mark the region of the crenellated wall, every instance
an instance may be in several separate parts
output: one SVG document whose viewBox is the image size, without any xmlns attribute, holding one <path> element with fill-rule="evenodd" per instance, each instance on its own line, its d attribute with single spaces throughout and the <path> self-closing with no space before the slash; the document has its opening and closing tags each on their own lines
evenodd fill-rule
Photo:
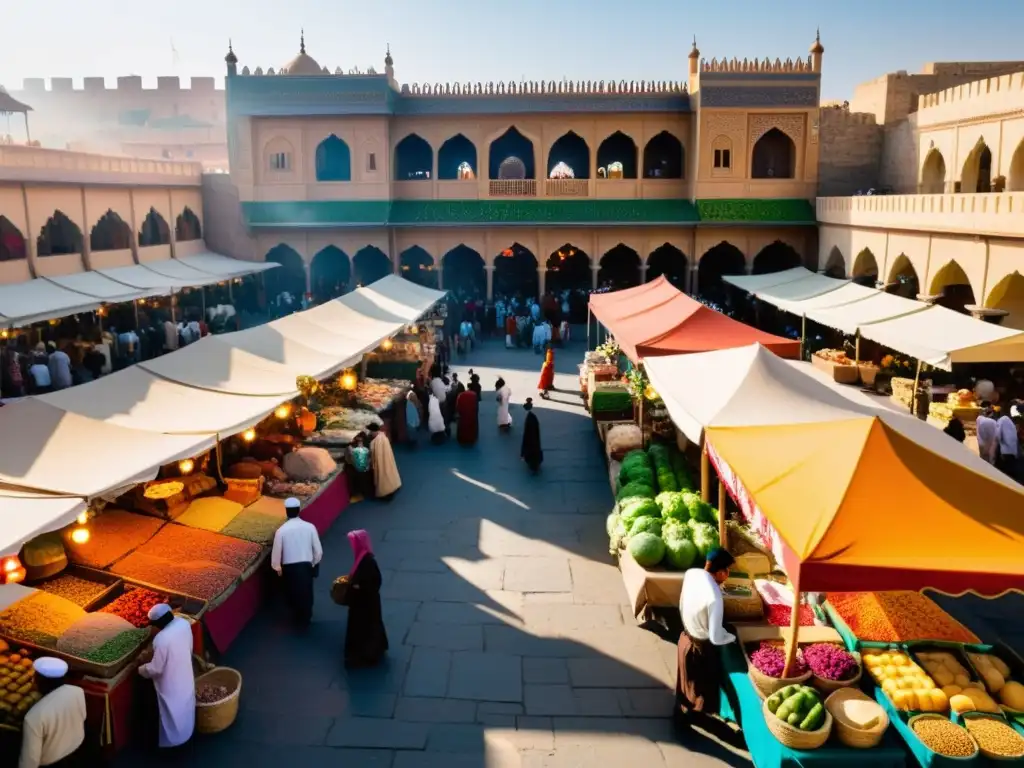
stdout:
<svg viewBox="0 0 1024 768">
<path fill-rule="evenodd" d="M 845 106 L 822 107 L 819 112 L 820 155 L 817 194 L 821 196 L 833 196 L 850 195 L 880 186 L 880 163 L 882 158 L 884 132 L 873 114 L 852 112 Z"/>
</svg>

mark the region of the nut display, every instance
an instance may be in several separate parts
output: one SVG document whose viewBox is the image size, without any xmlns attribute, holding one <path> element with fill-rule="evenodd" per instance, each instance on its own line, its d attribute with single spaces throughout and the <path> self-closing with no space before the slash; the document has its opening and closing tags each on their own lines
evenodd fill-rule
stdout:
<svg viewBox="0 0 1024 768">
<path fill-rule="evenodd" d="M 1024 738 L 1005 722 L 996 718 L 984 717 L 970 717 L 965 719 L 965 726 L 970 735 L 974 737 L 981 749 L 1002 758 L 1017 759 L 1024 757 Z"/>
<path fill-rule="evenodd" d="M 106 590 L 109 585 L 67 574 L 65 574 L 38 584 L 38 588 L 48 593 L 64 598 L 80 606 L 84 607 Z"/>
<path fill-rule="evenodd" d="M 0 656 L 0 724 L 16 727 L 20 727 L 21 721 L 28 710 L 42 697 L 35 687 L 35 676 L 29 651 L 23 649 L 13 652 L 0 640 L 1 651 Z"/>
<path fill-rule="evenodd" d="M 117 615 L 124 619 L 137 628 L 146 628 L 149 624 L 148 612 L 153 606 L 168 601 L 167 596 L 144 588 L 139 587 L 130 589 L 107 605 L 100 609 L 101 612 Z"/>
<path fill-rule="evenodd" d="M 218 702 L 227 697 L 229 693 L 229 689 L 225 686 L 221 685 L 201 684 L 196 688 L 196 699 L 198 703 L 210 704 Z"/>
<path fill-rule="evenodd" d="M 163 559 L 178 563 L 206 561 L 223 565 L 242 572 L 260 555 L 262 549 L 259 545 L 212 532 L 169 523 L 134 553 Z"/>
<path fill-rule="evenodd" d="M 914 721 L 911 727 L 923 744 L 935 753 L 948 757 L 962 758 L 971 757 L 977 753 L 977 746 L 972 738 L 965 729 L 947 719 L 935 716 L 936 717 L 922 717 Z"/>
</svg>

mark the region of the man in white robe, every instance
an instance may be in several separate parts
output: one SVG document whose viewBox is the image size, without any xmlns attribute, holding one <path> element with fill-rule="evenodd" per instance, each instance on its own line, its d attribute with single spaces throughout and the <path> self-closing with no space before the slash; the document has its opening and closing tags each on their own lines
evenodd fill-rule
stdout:
<svg viewBox="0 0 1024 768">
<path fill-rule="evenodd" d="M 18 768 L 39 768 L 43 766 L 63 767 L 83 766 L 88 764 L 86 744 L 86 702 L 83 690 L 79 687 L 63 683 L 68 670 L 68 662 L 52 657 L 40 657 L 33 662 L 38 690 L 43 696 L 28 712 L 24 718 L 22 730 L 22 744 Z"/>
<path fill-rule="evenodd" d="M 164 748 L 178 747 L 188 742 L 194 732 L 196 699 L 192 660 L 193 637 L 190 623 L 182 617 L 175 617 L 169 605 L 162 603 L 154 606 L 149 613 L 150 624 L 158 630 L 152 642 L 152 659 L 139 667 L 139 675 L 153 681 L 156 692 L 159 710 L 159 747 Z"/>
</svg>

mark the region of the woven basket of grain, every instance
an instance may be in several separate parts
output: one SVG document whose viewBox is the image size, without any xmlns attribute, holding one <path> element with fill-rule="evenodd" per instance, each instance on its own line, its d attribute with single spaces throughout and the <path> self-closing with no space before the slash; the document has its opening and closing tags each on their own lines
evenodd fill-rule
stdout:
<svg viewBox="0 0 1024 768">
<path fill-rule="evenodd" d="M 200 675 L 195 681 L 197 692 L 201 686 L 224 686 L 228 692 L 223 698 L 211 703 L 196 701 L 196 730 L 201 733 L 210 734 L 221 732 L 232 725 L 238 713 L 242 683 L 242 674 L 236 670 L 228 667 L 217 667 Z"/>
</svg>

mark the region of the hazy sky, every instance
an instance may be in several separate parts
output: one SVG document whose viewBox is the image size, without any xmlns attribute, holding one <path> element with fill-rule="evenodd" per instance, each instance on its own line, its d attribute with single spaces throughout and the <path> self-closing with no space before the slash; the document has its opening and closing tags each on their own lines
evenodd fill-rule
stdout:
<svg viewBox="0 0 1024 768">
<path fill-rule="evenodd" d="M 927 61 L 1023 59 L 1024 0 L 736 0 L 394 0 L 174 0 L 162 3 L 147 0 L 5 0 L 2 13 L 3 42 L 0 46 L 0 84 L 18 90 L 24 77 L 97 76 L 141 75 L 150 86 L 158 75 L 223 75 L 227 39 L 232 37 L 241 65 L 278 68 L 297 52 L 301 26 L 306 30 L 307 51 L 322 65 L 382 69 L 385 46 L 390 42 L 399 82 L 546 79 L 685 80 L 691 38 L 695 34 L 703 57 L 805 57 L 819 25 L 825 49 L 823 99 L 847 99 L 857 83 L 900 69 L 916 72 Z"/>
</svg>

